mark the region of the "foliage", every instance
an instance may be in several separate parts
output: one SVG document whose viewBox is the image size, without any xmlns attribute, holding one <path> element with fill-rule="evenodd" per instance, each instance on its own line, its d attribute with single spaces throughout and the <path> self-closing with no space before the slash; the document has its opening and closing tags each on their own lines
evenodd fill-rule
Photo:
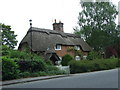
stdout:
<svg viewBox="0 0 120 90">
<path fill-rule="evenodd" d="M 32 54 L 21 51 L 15 50 L 10 50 L 9 53 L 9 57 L 12 58 L 17 58 L 25 60 L 26 59 L 30 60 L 33 56 Z"/>
<path fill-rule="evenodd" d="M 52 61 L 48 60 L 45 61 L 48 66 L 51 65 L 49 66 L 53 66 L 53 65 Z"/>
<path fill-rule="evenodd" d="M 57 70 L 52 70 L 50 71 L 40 71 L 31 73 L 29 72 L 24 72 L 20 73 L 19 77 L 20 75 L 20 78 L 35 77 L 44 76 L 53 75 L 57 75 L 64 74 L 64 71 L 59 70 L 55 71 Z"/>
<path fill-rule="evenodd" d="M 18 78 L 20 70 L 18 68 L 20 67 L 15 63 L 17 62 L 15 62 L 11 59 L 5 56 L 3 57 L 2 58 L 2 80 L 7 80 L 14 79 Z"/>
<path fill-rule="evenodd" d="M 37 60 L 18 60 L 16 61 L 19 66 L 19 68 L 22 72 L 27 71 L 32 72 L 41 71 L 45 71 L 46 70 L 46 66 L 45 62 L 42 61 L 44 60 L 39 59 Z"/>
<path fill-rule="evenodd" d="M 68 54 L 66 54 L 66 55 L 62 57 L 62 62 L 60 63 L 64 66 L 67 66 L 70 61 L 73 60 L 73 57 Z"/>
<path fill-rule="evenodd" d="M 120 43 L 118 44 L 117 44 L 110 46 L 106 47 L 105 50 L 106 58 L 110 58 L 112 56 L 116 56 L 114 57 L 120 58 Z"/>
<path fill-rule="evenodd" d="M 9 50 L 9 52 L 8 56 L 11 58 L 18 58 L 20 60 L 37 60 L 35 59 L 39 60 L 37 59 L 43 59 L 41 57 L 35 54 L 28 53 L 23 51 L 13 50 Z"/>
<path fill-rule="evenodd" d="M 101 54 L 100 56 L 99 53 L 95 51 L 91 51 L 91 53 L 90 51 L 87 57 L 88 60 L 93 60 L 101 58 Z"/>
<path fill-rule="evenodd" d="M 55 70 L 55 71 L 59 70 L 57 67 L 53 66 L 47 66 L 47 70 L 45 71 L 50 71 Z"/>
<path fill-rule="evenodd" d="M 55 75 L 64 74 L 65 72 L 61 70 L 60 71 L 57 67 L 53 66 L 47 66 L 47 70 L 45 71 L 40 71 L 32 72 L 32 73 L 28 71 L 23 72 L 22 71 L 19 75 L 20 78 L 33 77 L 44 76 L 51 75 Z"/>
<path fill-rule="evenodd" d="M 115 23 L 116 16 L 118 13 L 116 9 L 116 6 L 113 5 L 112 2 L 101 2 L 101 0 L 100 1 L 92 2 L 85 2 L 81 1 L 81 6 L 83 9 L 79 14 L 78 21 L 79 19 L 78 23 L 80 27 L 81 28 L 76 27 L 74 30 L 76 31 L 74 32 L 78 34 L 83 38 L 84 38 L 89 45 L 97 51 L 104 50 L 105 47 L 112 44 L 117 43 L 117 42 L 120 38 L 119 36 L 120 30 L 118 29 L 116 24 Z"/>
<path fill-rule="evenodd" d="M 31 73 L 27 71 L 26 72 L 22 72 L 19 74 L 19 78 L 26 78 L 31 76 Z"/>
<path fill-rule="evenodd" d="M 69 47 L 67 50 L 69 53 L 70 51 L 74 52 L 75 56 L 74 54 L 74 58 L 76 56 L 80 56 L 82 60 L 83 58 L 83 52 L 79 50 L 78 50 L 74 47 Z"/>
<path fill-rule="evenodd" d="M 24 52 L 15 50 L 10 50 L 9 56 L 10 58 L 14 58 L 17 63 L 18 64 L 21 71 L 28 71 L 33 72 L 38 71 L 42 71 L 46 69 L 46 64 L 41 57 L 37 56 L 37 55 Z"/>
<path fill-rule="evenodd" d="M 30 76 L 32 77 L 36 77 L 41 76 L 41 73 L 37 72 L 33 72 L 33 74 L 32 72 Z M 43 73 L 43 75 L 44 75 L 44 74 Z"/>
<path fill-rule="evenodd" d="M 2 33 L 2 45 L 5 45 L 12 49 L 15 48 L 15 47 L 17 44 L 16 36 L 18 36 L 13 33 L 15 32 L 11 30 L 11 26 L 2 24 L 0 24 L 0 25 L 2 28 L 2 30 L 0 30 L 0 33 Z"/>
<path fill-rule="evenodd" d="M 1 49 L 0 53 L 2 53 L 2 56 L 6 56 L 10 54 L 9 53 L 10 49 L 5 45 L 1 45 L 0 48 Z"/>
<path fill-rule="evenodd" d="M 34 77 L 40 76 L 53 75 L 64 74 L 64 71 L 59 70 L 58 68 L 52 65 L 51 61 L 47 61 L 45 62 L 41 57 L 36 55 L 37 54 L 32 54 L 20 51 L 14 50 L 10 50 L 7 46 L 7 48 L 6 50 L 6 46 L 5 49 L 7 52 L 7 49 L 9 49 L 7 53 L 3 54 L 6 56 L 2 56 L 3 68 L 3 80 L 9 80 L 19 78 Z"/>
<path fill-rule="evenodd" d="M 96 71 L 103 70 L 112 69 L 116 68 L 120 66 L 118 62 L 119 60 L 120 62 L 120 60 L 116 58 L 113 58 L 109 59 L 102 59 L 88 60 L 77 61 L 73 60 L 74 61 L 69 62 L 70 68 L 70 73 L 74 73 L 72 74 L 77 73 L 88 72 L 92 71 Z"/>
</svg>

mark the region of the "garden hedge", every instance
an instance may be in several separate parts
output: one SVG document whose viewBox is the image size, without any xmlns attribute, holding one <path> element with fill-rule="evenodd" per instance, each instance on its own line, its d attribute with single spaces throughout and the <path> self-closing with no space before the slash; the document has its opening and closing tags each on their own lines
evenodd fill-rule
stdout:
<svg viewBox="0 0 120 90">
<path fill-rule="evenodd" d="M 118 67 L 120 66 L 120 60 L 116 58 L 113 58 L 109 59 L 103 59 L 89 60 L 83 60 L 79 61 L 71 60 L 73 61 L 69 62 L 70 68 L 70 73 L 74 74 L 75 73 L 89 72 L 94 71 L 104 70 L 117 68 Z"/>
</svg>

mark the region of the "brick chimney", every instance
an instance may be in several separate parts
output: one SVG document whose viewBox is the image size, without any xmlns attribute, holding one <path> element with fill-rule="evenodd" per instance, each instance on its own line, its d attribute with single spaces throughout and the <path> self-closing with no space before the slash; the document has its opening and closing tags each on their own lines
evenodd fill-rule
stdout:
<svg viewBox="0 0 120 90">
<path fill-rule="evenodd" d="M 60 31 L 60 32 L 64 32 L 63 27 L 63 22 L 62 24 L 60 20 L 59 23 L 56 23 L 56 18 L 55 21 L 53 24 L 53 30 Z"/>
</svg>

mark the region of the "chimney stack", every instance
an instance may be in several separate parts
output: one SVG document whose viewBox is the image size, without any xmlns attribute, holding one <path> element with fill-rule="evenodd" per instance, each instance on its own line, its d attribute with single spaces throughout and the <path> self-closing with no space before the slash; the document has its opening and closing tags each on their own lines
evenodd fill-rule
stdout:
<svg viewBox="0 0 120 90">
<path fill-rule="evenodd" d="M 57 23 L 55 18 L 55 21 L 53 24 L 53 30 L 60 31 L 60 32 L 64 32 L 63 28 L 63 24 L 60 20 L 59 23 Z"/>
</svg>

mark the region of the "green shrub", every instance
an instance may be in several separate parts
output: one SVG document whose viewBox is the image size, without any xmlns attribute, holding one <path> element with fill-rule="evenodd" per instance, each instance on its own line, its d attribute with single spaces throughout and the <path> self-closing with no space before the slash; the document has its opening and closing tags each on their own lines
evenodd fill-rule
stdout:
<svg viewBox="0 0 120 90">
<path fill-rule="evenodd" d="M 87 65 L 85 64 L 89 62 L 81 61 L 74 61 L 76 60 L 72 61 L 68 64 L 70 64 L 70 73 L 78 73 L 90 71 L 89 69 L 90 65 L 85 66 Z"/>
<path fill-rule="evenodd" d="M 16 61 L 19 66 L 19 68 L 22 72 L 27 71 L 31 72 L 44 71 L 46 70 L 46 64 L 43 60 L 39 59 L 35 59 L 33 60 L 18 60 Z"/>
<path fill-rule="evenodd" d="M 53 66 L 47 66 L 47 71 L 55 70 L 55 71 L 59 70 L 57 67 Z"/>
<path fill-rule="evenodd" d="M 33 72 L 33 74 L 32 72 L 30 76 L 33 77 L 37 77 L 41 75 L 37 72 Z"/>
<path fill-rule="evenodd" d="M 102 57 L 99 53 L 95 51 L 91 51 L 91 53 L 90 51 L 87 57 L 88 60 L 92 60 L 101 58 Z"/>
<path fill-rule="evenodd" d="M 65 71 L 61 70 L 56 70 L 58 71 L 54 70 L 49 71 L 45 72 L 48 74 L 46 75 L 56 75 L 65 74 Z"/>
<path fill-rule="evenodd" d="M 53 66 L 53 65 L 52 61 L 48 60 L 45 61 L 47 65 Z"/>
<path fill-rule="evenodd" d="M 8 56 L 9 54 L 10 49 L 5 45 L 1 45 L 0 48 L 0 53 L 2 53 L 2 56 Z"/>
<path fill-rule="evenodd" d="M 9 57 L 12 58 L 17 58 L 25 60 L 27 60 L 25 59 L 29 60 L 33 58 L 33 55 L 32 54 L 21 51 L 15 50 L 10 50 L 9 53 Z"/>
<path fill-rule="evenodd" d="M 2 57 L 2 80 L 9 80 L 18 78 L 19 74 L 19 72 L 20 72 L 18 68 L 20 67 L 15 63 L 17 62 L 15 62 L 11 59 L 7 57 L 3 56 L 5 57 Z"/>
<path fill-rule="evenodd" d="M 24 78 L 29 77 L 31 76 L 30 72 L 26 72 L 28 71 L 24 72 L 21 72 L 19 75 L 20 78 Z"/>
<path fill-rule="evenodd" d="M 60 63 L 64 66 L 67 66 L 70 61 L 73 60 L 73 57 L 68 54 L 66 54 L 66 55 L 62 57 L 62 62 Z"/>
<path fill-rule="evenodd" d="M 35 54 L 30 54 L 28 53 L 15 50 L 11 50 L 10 53 L 9 57 L 12 58 L 18 58 L 16 59 L 15 60 L 19 66 L 19 69 L 23 72 L 29 71 L 30 72 L 42 71 L 46 70 L 46 64 L 43 59 Z"/>
<path fill-rule="evenodd" d="M 52 75 L 61 74 L 64 72 L 60 70 L 52 64 L 53 63 L 49 60 L 45 62 L 41 57 L 36 55 L 37 54 L 32 54 L 20 51 L 15 50 L 11 50 L 6 47 L 4 47 L 4 55 L 6 56 L 2 57 L 2 61 L 3 65 L 2 64 L 3 72 L 2 70 L 3 75 L 2 79 L 5 80 L 20 78 L 32 77 L 41 76 Z"/>
<path fill-rule="evenodd" d="M 69 64 L 70 66 L 70 73 L 76 73 L 87 72 L 94 71 L 105 70 L 117 68 L 119 66 L 118 63 L 118 59 L 116 58 L 112 59 L 103 59 L 89 60 L 79 61 L 75 61 L 75 60 L 70 62 Z"/>
<path fill-rule="evenodd" d="M 37 73 L 39 73 L 39 76 L 47 76 L 48 75 L 45 71 L 41 71 Z"/>
</svg>

